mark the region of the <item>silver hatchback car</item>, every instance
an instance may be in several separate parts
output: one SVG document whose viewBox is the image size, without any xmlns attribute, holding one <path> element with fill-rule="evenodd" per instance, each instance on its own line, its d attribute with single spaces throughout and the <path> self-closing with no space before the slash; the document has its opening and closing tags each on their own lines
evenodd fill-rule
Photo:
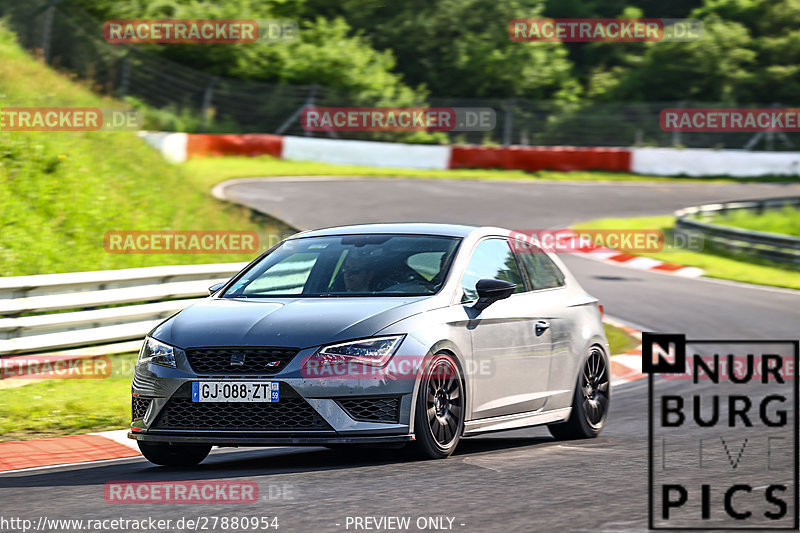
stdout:
<svg viewBox="0 0 800 533">
<path fill-rule="evenodd" d="M 267 251 L 227 282 L 210 288 L 210 296 L 169 318 L 149 333 L 140 352 L 133 377 L 131 438 L 136 439 L 145 458 L 160 465 L 193 465 L 202 461 L 213 446 L 318 445 L 331 447 L 361 444 L 406 447 L 427 458 L 449 457 L 461 438 L 483 433 L 546 424 L 556 438 L 596 437 L 606 422 L 610 396 L 608 347 L 597 300 L 583 290 L 558 258 L 506 229 L 435 224 L 376 224 L 329 228 L 296 234 Z"/>
</svg>

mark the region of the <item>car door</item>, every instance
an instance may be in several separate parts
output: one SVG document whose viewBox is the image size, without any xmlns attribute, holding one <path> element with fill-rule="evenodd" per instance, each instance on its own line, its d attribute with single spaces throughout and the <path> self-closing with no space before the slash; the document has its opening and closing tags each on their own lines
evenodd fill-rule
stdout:
<svg viewBox="0 0 800 533">
<path fill-rule="evenodd" d="M 472 340 L 472 393 L 473 419 L 506 415 L 537 410 L 546 402 L 551 343 L 549 329 L 540 325 L 517 260 L 506 238 L 492 237 L 480 241 L 474 249 L 461 281 L 463 310 L 468 317 L 466 324 Z M 496 301 L 480 312 L 472 308 L 477 297 L 476 284 L 479 279 L 503 279 L 518 285 L 516 292 L 506 299 Z"/>
<path fill-rule="evenodd" d="M 559 268 L 541 248 L 526 242 L 515 241 L 514 249 L 521 264 L 531 290 L 528 294 L 530 309 L 538 315 L 538 321 L 547 322 L 551 343 L 551 355 L 549 361 L 549 378 L 547 384 L 549 396 L 564 395 L 571 401 L 574 384 L 574 356 L 571 349 L 571 335 L 575 328 L 574 318 L 575 310 L 571 308 L 565 283 L 565 276 Z"/>
</svg>

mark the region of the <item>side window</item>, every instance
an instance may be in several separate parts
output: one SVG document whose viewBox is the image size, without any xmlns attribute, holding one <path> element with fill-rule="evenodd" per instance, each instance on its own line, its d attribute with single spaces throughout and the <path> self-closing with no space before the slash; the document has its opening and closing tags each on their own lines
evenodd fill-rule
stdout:
<svg viewBox="0 0 800 533">
<path fill-rule="evenodd" d="M 442 270 L 442 262 L 445 252 L 423 252 L 412 255 L 407 258 L 406 263 L 409 267 L 418 273 L 428 281 L 432 280 Z"/>
<path fill-rule="evenodd" d="M 528 277 L 533 286 L 533 290 L 553 288 L 559 287 L 564 285 L 564 275 L 551 259 L 539 248 L 525 242 L 524 247 L 520 247 L 518 254 L 528 275 Z"/>
<path fill-rule="evenodd" d="M 479 279 L 496 279 L 508 281 L 517 285 L 515 293 L 525 291 L 524 283 L 515 258 L 507 240 L 498 238 L 492 238 L 480 242 L 475 249 L 462 279 L 461 283 L 464 294 L 462 301 L 470 301 L 478 298 L 476 286 Z"/>
</svg>

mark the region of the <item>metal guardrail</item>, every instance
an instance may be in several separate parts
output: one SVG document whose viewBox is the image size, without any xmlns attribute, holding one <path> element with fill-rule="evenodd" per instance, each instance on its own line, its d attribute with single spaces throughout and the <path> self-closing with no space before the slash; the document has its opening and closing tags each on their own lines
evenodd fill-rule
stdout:
<svg viewBox="0 0 800 533">
<path fill-rule="evenodd" d="M 675 212 L 676 220 L 675 233 L 688 237 L 700 235 L 710 247 L 725 250 L 744 253 L 777 262 L 796 265 L 800 265 L 800 238 L 779 234 L 742 229 L 710 223 L 701 219 L 738 210 L 748 210 L 761 213 L 767 210 L 791 206 L 800 206 L 800 197 L 780 198 L 708 204 L 686 208 Z"/>
<path fill-rule="evenodd" d="M 0 278 L 0 356 L 44 352 L 55 350 L 140 339 L 159 322 L 193 303 L 193 299 L 207 295 L 209 286 L 228 279 L 248 263 L 224 263 L 220 264 L 152 267 L 129 269 Z"/>
</svg>

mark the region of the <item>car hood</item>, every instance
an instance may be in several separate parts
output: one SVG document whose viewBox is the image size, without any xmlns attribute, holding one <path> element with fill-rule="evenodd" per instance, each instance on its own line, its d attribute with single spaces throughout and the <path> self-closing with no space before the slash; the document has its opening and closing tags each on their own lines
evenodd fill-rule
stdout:
<svg viewBox="0 0 800 533">
<path fill-rule="evenodd" d="M 233 299 L 206 299 L 183 310 L 156 327 L 149 335 L 166 343 L 182 348 L 210 346 L 280 346 L 304 348 L 351 339 L 371 336 L 396 321 L 424 311 L 431 307 L 431 298 L 378 298 L 363 298 Z"/>
</svg>

